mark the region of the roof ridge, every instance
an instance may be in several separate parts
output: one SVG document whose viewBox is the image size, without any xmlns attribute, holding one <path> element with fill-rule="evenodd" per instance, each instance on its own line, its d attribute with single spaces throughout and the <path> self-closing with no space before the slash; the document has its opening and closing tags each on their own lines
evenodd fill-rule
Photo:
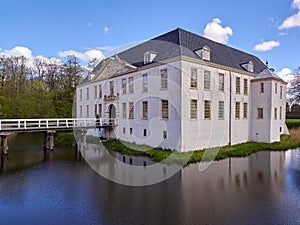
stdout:
<svg viewBox="0 0 300 225">
<path fill-rule="evenodd" d="M 178 30 L 179 42 L 179 54 L 182 55 L 182 49 L 181 36 L 181 28 L 178 27 L 177 30 Z"/>
</svg>

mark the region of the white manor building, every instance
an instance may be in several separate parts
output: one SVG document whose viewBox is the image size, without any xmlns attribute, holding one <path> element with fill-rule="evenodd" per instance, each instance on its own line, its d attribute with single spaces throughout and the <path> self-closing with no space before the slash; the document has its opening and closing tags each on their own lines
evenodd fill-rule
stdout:
<svg viewBox="0 0 300 225">
<path fill-rule="evenodd" d="M 96 113 L 103 119 L 116 118 L 115 126 L 103 130 L 104 136 L 151 146 L 177 150 L 182 152 L 241 143 L 250 141 L 271 143 L 280 140 L 280 135 L 288 133 L 285 123 L 286 101 L 286 83 L 255 56 L 213 41 L 179 28 L 124 51 L 101 61 L 89 75 L 77 87 L 76 113 L 78 118 L 95 118 Z M 97 130 L 90 130 L 90 135 L 97 135 Z"/>
</svg>

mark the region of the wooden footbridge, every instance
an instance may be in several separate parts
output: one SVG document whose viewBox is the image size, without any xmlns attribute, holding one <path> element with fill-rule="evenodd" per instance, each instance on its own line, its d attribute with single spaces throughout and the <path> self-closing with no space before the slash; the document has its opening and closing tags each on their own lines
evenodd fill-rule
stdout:
<svg viewBox="0 0 300 225">
<path fill-rule="evenodd" d="M 49 119 L 4 119 L 0 120 L 0 132 L 2 151 L 3 154 L 8 154 L 8 147 L 7 138 L 10 134 L 14 133 L 37 132 L 44 132 L 44 140 L 43 144 L 45 149 L 53 150 L 54 146 L 54 133 L 61 131 L 72 131 L 81 132 L 84 140 L 88 129 L 103 128 L 111 128 L 117 124 L 115 118 L 110 118 L 106 119 L 100 118 L 97 122 L 95 118 L 53 118 Z"/>
</svg>

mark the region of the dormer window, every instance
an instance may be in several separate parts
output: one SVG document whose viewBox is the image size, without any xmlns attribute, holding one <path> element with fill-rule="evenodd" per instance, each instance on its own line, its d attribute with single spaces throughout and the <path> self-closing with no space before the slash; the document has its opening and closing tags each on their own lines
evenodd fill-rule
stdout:
<svg viewBox="0 0 300 225">
<path fill-rule="evenodd" d="M 148 51 L 144 53 L 144 64 L 147 64 L 152 62 L 156 56 L 157 54 L 156 52 Z"/>
<path fill-rule="evenodd" d="M 203 60 L 210 61 L 210 51 L 211 51 L 209 47 L 207 46 L 202 47 L 204 48 L 195 51 L 196 54 Z"/>
<path fill-rule="evenodd" d="M 252 61 L 250 61 L 241 65 L 245 70 L 249 72 L 253 72 L 254 70 L 254 65 Z"/>
</svg>

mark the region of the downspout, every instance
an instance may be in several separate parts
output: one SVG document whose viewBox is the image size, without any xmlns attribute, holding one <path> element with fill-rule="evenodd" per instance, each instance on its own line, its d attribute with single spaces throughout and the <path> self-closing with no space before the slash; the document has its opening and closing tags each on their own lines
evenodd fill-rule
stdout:
<svg viewBox="0 0 300 225">
<path fill-rule="evenodd" d="M 231 71 L 229 71 L 229 75 L 230 87 L 229 104 L 229 141 L 228 145 L 230 146 L 231 145 L 232 135 L 232 76 Z"/>
</svg>

